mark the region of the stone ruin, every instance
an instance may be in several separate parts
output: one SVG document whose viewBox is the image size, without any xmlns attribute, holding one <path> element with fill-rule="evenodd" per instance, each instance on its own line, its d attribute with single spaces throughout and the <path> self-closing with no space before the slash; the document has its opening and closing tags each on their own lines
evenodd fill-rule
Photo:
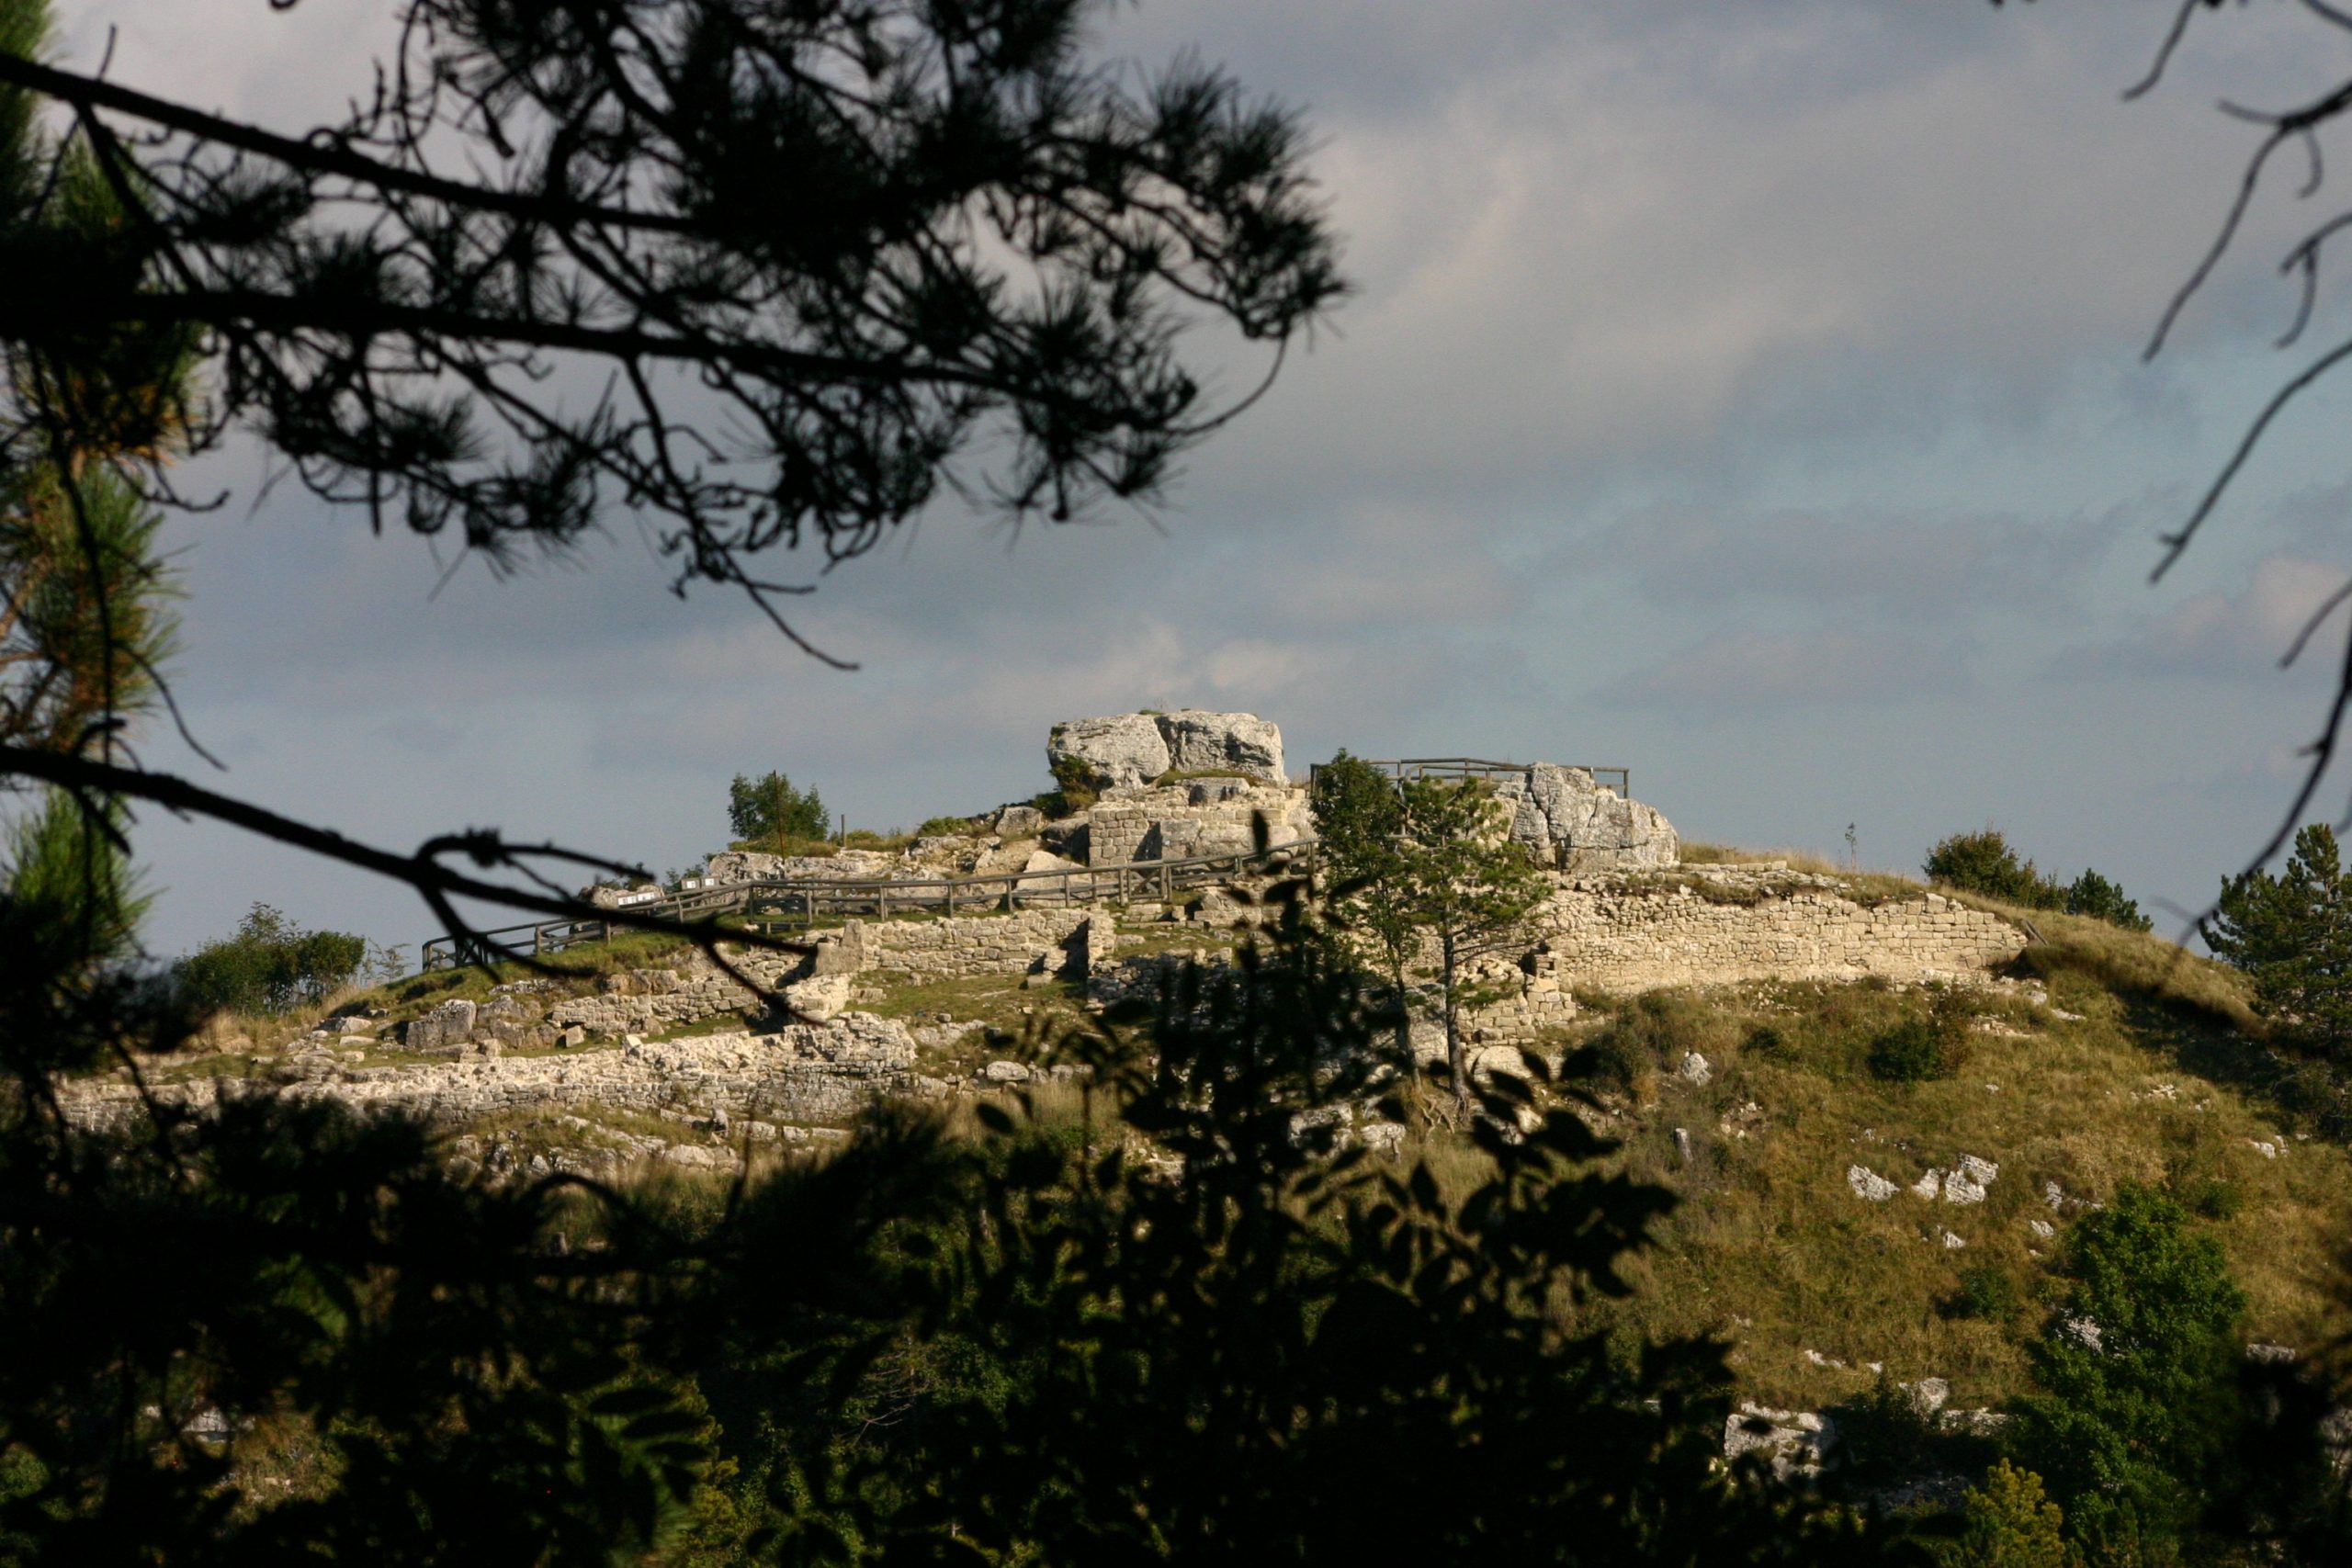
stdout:
<svg viewBox="0 0 2352 1568">
<path fill-rule="evenodd" d="M 1166 713 L 1146 711 L 1066 720 L 1051 727 L 1046 748 L 1047 764 L 1058 781 L 1093 793 L 1092 803 L 1054 818 L 1029 802 L 1003 806 L 967 831 L 921 839 L 899 852 L 847 849 L 828 856 L 786 857 L 731 850 L 708 858 L 705 876 L 713 884 L 763 878 L 799 880 L 922 880 L 961 875 L 1040 874 L 1139 862 L 1246 853 L 1255 848 L 1255 823 L 1263 817 L 1273 845 L 1309 840 L 1316 834 L 1307 788 L 1286 775 L 1280 728 L 1257 715 L 1187 709 Z M 1494 780 L 1511 838 L 1529 846 L 1544 868 L 1577 875 L 1666 869 L 1678 863 L 1679 841 L 1671 824 L 1656 809 L 1598 784 L 1587 769 L 1541 762 Z"/>
</svg>

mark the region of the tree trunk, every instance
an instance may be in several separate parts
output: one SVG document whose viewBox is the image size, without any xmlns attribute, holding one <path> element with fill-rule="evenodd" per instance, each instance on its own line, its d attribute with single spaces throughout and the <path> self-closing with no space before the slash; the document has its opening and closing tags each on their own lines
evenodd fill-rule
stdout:
<svg viewBox="0 0 2352 1568">
<path fill-rule="evenodd" d="M 1442 932 L 1442 955 L 1443 1008 L 1448 1063 L 1453 1085 L 1456 1114 L 1466 1113 L 1469 1103 L 1469 1093 L 1455 999 L 1456 961 L 1456 932 L 1450 926 Z"/>
<path fill-rule="evenodd" d="M 1417 1077 L 1410 1031 L 1410 998 L 1407 981 L 1406 965 L 1403 957 L 1391 953 L 1392 980 L 1398 1014 L 1396 1023 L 1396 1042 L 1403 1070 Z"/>
</svg>

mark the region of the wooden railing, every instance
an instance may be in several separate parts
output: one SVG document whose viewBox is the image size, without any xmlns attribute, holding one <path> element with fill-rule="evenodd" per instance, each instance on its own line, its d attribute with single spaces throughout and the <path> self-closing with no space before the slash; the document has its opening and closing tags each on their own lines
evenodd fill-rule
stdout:
<svg viewBox="0 0 2352 1568">
<path fill-rule="evenodd" d="M 672 896 L 631 909 L 633 915 L 679 922 L 718 913 L 770 914 L 788 929 L 831 918 L 935 912 L 941 915 L 1127 901 L 1143 897 L 1170 902 L 1178 891 L 1233 877 L 1256 863 L 1315 866 L 1316 842 L 1311 837 L 1251 851 L 1034 872 L 1012 872 L 937 878 L 859 880 L 754 878 Z M 459 938 L 440 935 L 423 943 L 424 970 L 492 964 L 526 956 L 544 956 L 582 942 L 605 941 L 639 927 L 601 919 L 514 925 Z"/>
<path fill-rule="evenodd" d="M 1522 776 L 1532 764 L 1464 757 L 1378 760 L 1364 759 L 1368 765 L 1383 770 L 1400 782 L 1423 777 L 1453 778 Z M 1630 798 L 1630 772 L 1629 768 L 1566 763 L 1591 774 L 1597 784 L 1614 789 L 1622 798 Z M 1315 773 L 1320 771 L 1320 764 L 1310 765 L 1310 788 Z"/>
</svg>

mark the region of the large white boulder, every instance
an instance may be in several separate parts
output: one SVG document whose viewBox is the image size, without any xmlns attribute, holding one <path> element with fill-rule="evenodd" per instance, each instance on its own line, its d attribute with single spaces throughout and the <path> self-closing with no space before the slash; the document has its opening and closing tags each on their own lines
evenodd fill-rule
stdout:
<svg viewBox="0 0 2352 1568">
<path fill-rule="evenodd" d="M 1669 822 L 1654 808 L 1598 784 L 1588 770 L 1552 763 L 1535 763 L 1522 775 L 1505 779 L 1498 785 L 1497 795 L 1511 811 L 1510 837 L 1535 851 L 1544 863 L 1566 871 L 1605 871 L 1671 867 L 1679 861 L 1679 839 Z"/>
<path fill-rule="evenodd" d="M 1069 720 L 1054 726 L 1048 739 L 1047 759 L 1058 778 L 1067 761 L 1076 762 L 1085 782 L 1096 791 L 1148 784 L 1170 771 L 1188 773 L 1227 773 L 1275 784 L 1286 784 L 1280 728 L 1253 714 L 1185 709 L 1171 713 L 1136 713 Z"/>
<path fill-rule="evenodd" d="M 1185 709 L 1158 716 L 1158 726 L 1168 746 L 1173 769 L 1181 773 L 1230 773 L 1272 784 L 1286 784 L 1281 734 L 1277 725 L 1249 713 L 1219 713 Z"/>
<path fill-rule="evenodd" d="M 1155 715 L 1131 713 L 1067 721 L 1054 726 L 1048 737 L 1047 754 L 1049 768 L 1057 779 L 1063 776 L 1066 763 L 1077 763 L 1081 778 L 1094 790 L 1148 784 L 1170 769 L 1171 754 Z"/>
</svg>

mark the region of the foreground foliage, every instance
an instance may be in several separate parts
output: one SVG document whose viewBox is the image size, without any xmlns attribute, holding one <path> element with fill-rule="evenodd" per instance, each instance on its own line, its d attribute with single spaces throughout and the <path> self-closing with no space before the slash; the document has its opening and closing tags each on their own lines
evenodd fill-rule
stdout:
<svg viewBox="0 0 2352 1568">
<path fill-rule="evenodd" d="M 19 876 L 0 909 L 20 939 L 0 978 L 0 1056 L 18 1087 L 0 1148 L 0 1334 L 46 1348 L 0 1373 L 0 1525 L 14 1556 L 60 1561 L 468 1562 L 1329 1561 L 1339 1554 L 1595 1562 L 1860 1562 L 1873 1542 L 1795 1496 L 1749 1485 L 1717 1467 L 1728 1386 L 1719 1346 L 1699 1340 L 1623 1348 L 1582 1319 L 1672 1201 L 1660 1189 L 1594 1168 L 1611 1145 L 1512 1079 L 1480 1096 L 1487 1180 L 1452 1199 L 1425 1165 L 1377 1168 L 1343 1140 L 1337 1111 L 1405 1088 L 1385 1021 L 1294 904 L 1279 934 L 1220 981 L 1189 972 L 1156 1007 L 1037 1043 L 1046 1058 L 1084 1066 L 1087 1112 L 1074 1125 L 985 1110 L 989 1135 L 961 1143 L 911 1107 L 879 1109 L 837 1157 L 743 1180 L 718 1200 L 656 1188 L 624 1194 L 560 1179 L 503 1185 L 452 1181 L 418 1130 L 262 1100 L 108 1134 L 75 1131 L 43 1099 L 53 1070 L 168 1049 L 187 1024 L 175 998 L 76 940 L 79 907 Z M 143 1286 L 170 1280 L 168 1313 Z"/>
</svg>

